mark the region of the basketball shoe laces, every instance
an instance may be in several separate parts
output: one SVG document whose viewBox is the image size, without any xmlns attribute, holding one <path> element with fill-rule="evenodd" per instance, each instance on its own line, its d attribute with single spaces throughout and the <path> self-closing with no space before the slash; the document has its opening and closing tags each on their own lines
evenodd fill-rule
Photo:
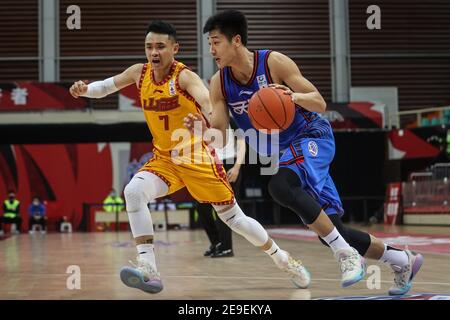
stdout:
<svg viewBox="0 0 450 320">
<path fill-rule="evenodd" d="M 339 259 L 340 261 L 340 268 L 342 273 L 347 273 L 348 271 L 352 271 L 359 266 L 356 265 L 356 262 L 358 257 L 358 253 L 354 252 L 351 253 L 351 254 L 343 256 Z"/>
<path fill-rule="evenodd" d="M 397 265 L 392 265 L 393 272 L 394 276 L 394 281 L 395 287 L 400 288 L 402 288 L 406 286 L 409 280 L 410 270 L 410 264 L 408 264 L 403 267 L 395 266 Z"/>
<path fill-rule="evenodd" d="M 301 261 L 302 260 L 297 260 L 293 258 L 289 255 L 287 267 L 283 268 L 283 270 L 293 277 L 299 277 L 303 280 L 306 280 L 304 272 L 303 273 L 304 267 Z"/>
<path fill-rule="evenodd" d="M 147 281 L 156 280 L 160 280 L 160 273 L 155 271 L 155 270 L 151 264 L 144 260 L 137 257 L 137 265 L 134 261 L 130 260 L 129 259 L 129 263 L 135 268 L 141 272 L 144 276 L 144 279 L 147 283 Z"/>
</svg>

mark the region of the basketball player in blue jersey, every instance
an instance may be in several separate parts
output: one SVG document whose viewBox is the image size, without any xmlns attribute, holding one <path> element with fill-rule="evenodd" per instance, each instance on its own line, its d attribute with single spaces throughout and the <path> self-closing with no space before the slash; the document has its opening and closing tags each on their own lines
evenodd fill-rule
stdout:
<svg viewBox="0 0 450 320">
<path fill-rule="evenodd" d="M 247 41 L 247 21 L 243 13 L 235 10 L 227 10 L 210 17 L 204 27 L 203 32 L 209 34 L 210 51 L 220 69 L 211 79 L 210 94 L 212 106 L 211 127 L 220 130 L 225 138 L 225 131 L 228 126 L 230 111 L 238 126 L 244 130 L 254 129 L 249 119 L 247 111 L 248 101 L 254 93 L 262 87 L 270 85 L 283 89 L 292 99 L 296 106 L 295 118 L 291 126 L 279 134 L 279 149 L 281 153 L 278 172 L 272 176 L 269 186 L 269 190 L 273 198 L 280 204 L 293 210 L 311 230 L 317 233 L 321 242 L 330 247 L 339 263 L 342 274 L 342 287 L 354 284 L 363 278 L 365 273 L 364 257 L 379 260 L 389 265 L 394 273 L 394 284 L 389 290 L 390 295 L 403 295 L 410 289 L 412 280 L 422 265 L 423 259 L 422 255 L 406 250 L 401 250 L 388 246 L 368 233 L 345 227 L 340 219 L 344 212 L 340 198 L 329 172 L 329 167 L 335 152 L 335 144 L 332 129 L 328 121 L 319 115 L 326 110 L 326 102 L 313 84 L 303 77 L 297 65 L 288 57 L 278 52 L 266 50 L 249 51 L 246 47 Z M 185 121 L 186 127 L 191 128 L 194 121 L 202 119 L 196 115 L 190 115 Z M 261 150 L 260 146 L 249 145 L 262 155 L 268 150 Z"/>
</svg>

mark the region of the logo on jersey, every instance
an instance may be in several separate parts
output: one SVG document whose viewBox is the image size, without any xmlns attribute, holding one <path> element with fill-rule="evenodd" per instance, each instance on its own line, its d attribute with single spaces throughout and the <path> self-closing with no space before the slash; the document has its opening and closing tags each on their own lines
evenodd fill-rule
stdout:
<svg viewBox="0 0 450 320">
<path fill-rule="evenodd" d="M 248 113 L 248 109 L 247 111 L 248 105 L 248 100 L 244 100 L 244 101 L 233 102 L 229 102 L 230 107 L 233 109 L 233 112 L 239 115 L 241 115 L 245 112 L 246 113 Z"/>
<path fill-rule="evenodd" d="M 172 78 L 169 82 L 169 92 L 171 96 L 175 95 L 176 94 L 175 85 L 175 80 L 173 79 Z"/>
<path fill-rule="evenodd" d="M 260 89 L 264 87 L 267 87 L 268 86 L 266 78 L 264 74 L 257 76 L 257 79 L 258 85 Z"/>
<path fill-rule="evenodd" d="M 171 110 L 179 107 L 180 106 L 179 101 L 179 97 L 177 94 L 177 96 L 166 98 L 161 98 L 157 100 L 155 98 L 143 99 L 142 98 L 142 102 L 144 110 L 151 111 L 162 112 Z"/>
<path fill-rule="evenodd" d="M 316 157 L 318 153 L 318 147 L 317 143 L 313 141 L 309 141 L 308 144 L 308 150 L 310 154 L 314 157 Z"/>
<path fill-rule="evenodd" d="M 253 91 L 251 91 L 241 90 L 238 95 L 240 96 L 244 94 L 246 95 L 250 95 L 250 97 L 253 93 Z"/>
</svg>

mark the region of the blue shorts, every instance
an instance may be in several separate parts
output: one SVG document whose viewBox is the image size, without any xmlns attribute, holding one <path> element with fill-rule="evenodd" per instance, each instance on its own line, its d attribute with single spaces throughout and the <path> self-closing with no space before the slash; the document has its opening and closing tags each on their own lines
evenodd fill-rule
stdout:
<svg viewBox="0 0 450 320">
<path fill-rule="evenodd" d="M 331 127 L 325 125 L 316 130 L 310 130 L 310 132 L 302 133 L 292 141 L 288 148 L 284 150 L 279 161 L 279 168 L 289 168 L 297 174 L 305 191 L 309 193 L 320 205 L 326 214 L 336 214 L 343 215 L 344 212 L 340 198 L 333 181 L 329 173 L 329 167 L 333 159 L 335 152 L 335 142 Z"/>
</svg>

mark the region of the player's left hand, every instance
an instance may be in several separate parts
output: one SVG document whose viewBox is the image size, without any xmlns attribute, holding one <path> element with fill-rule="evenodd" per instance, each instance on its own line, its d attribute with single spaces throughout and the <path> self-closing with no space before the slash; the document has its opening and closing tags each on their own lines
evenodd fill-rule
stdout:
<svg viewBox="0 0 450 320">
<path fill-rule="evenodd" d="M 192 133 L 194 133 L 194 129 L 198 128 L 198 127 L 200 123 L 201 135 L 207 129 L 207 125 L 205 120 L 202 115 L 198 114 L 200 113 L 194 113 L 196 114 L 189 113 L 183 120 L 183 124 L 185 128 L 186 128 Z"/>
<path fill-rule="evenodd" d="M 232 183 L 236 182 L 237 179 L 239 174 L 240 168 L 235 165 L 227 172 L 227 177 L 229 182 Z"/>
<path fill-rule="evenodd" d="M 284 90 L 284 94 L 291 95 L 293 94 L 292 90 L 288 87 L 284 85 L 278 84 L 269 84 L 269 87 L 273 87 L 272 88 Z"/>
<path fill-rule="evenodd" d="M 294 103 L 295 104 L 300 105 L 300 102 L 303 94 L 301 93 L 294 92 L 288 87 L 284 85 L 276 84 L 269 84 L 269 87 L 271 87 L 284 90 L 284 94 L 292 96 L 291 97 L 291 99 Z"/>
</svg>

